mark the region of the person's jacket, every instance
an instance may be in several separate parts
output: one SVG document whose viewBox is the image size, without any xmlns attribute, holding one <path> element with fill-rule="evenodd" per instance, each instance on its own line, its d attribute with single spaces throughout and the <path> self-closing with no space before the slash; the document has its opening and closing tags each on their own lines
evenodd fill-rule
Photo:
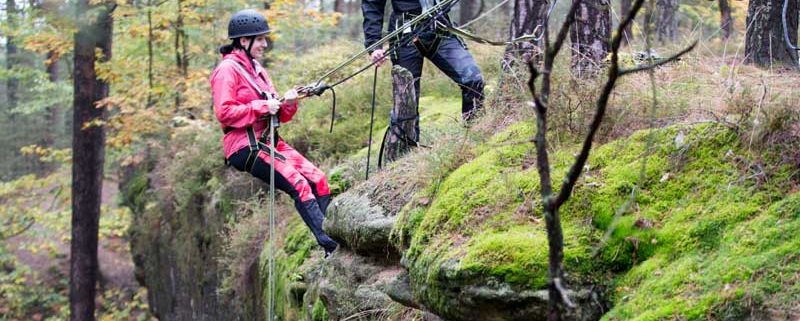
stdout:
<svg viewBox="0 0 800 321">
<path fill-rule="evenodd" d="M 387 0 L 362 0 L 361 8 L 364 17 L 363 24 L 363 28 L 365 36 L 365 48 L 372 45 L 382 38 L 382 33 L 385 7 Z M 392 6 L 392 11 L 389 20 L 387 31 L 390 33 L 402 24 L 399 18 L 402 14 L 419 15 L 422 11 L 422 6 L 420 2 L 425 0 L 391 0 Z M 445 14 L 443 22 L 449 23 L 449 9 Z M 437 2 L 434 0 L 427 0 L 433 3 Z"/>
<path fill-rule="evenodd" d="M 223 146 L 225 157 L 228 158 L 237 151 L 249 145 L 246 128 L 252 126 L 257 136 L 266 128 L 267 121 L 262 121 L 261 117 L 268 114 L 268 109 L 264 101 L 231 61 L 224 61 L 229 59 L 243 67 L 257 83 L 261 89 L 276 98 L 277 93 L 265 69 L 264 69 L 255 61 L 256 71 L 244 51 L 237 49 L 229 54 L 223 55 L 223 60 L 214 70 L 210 78 L 215 114 L 220 123 L 222 129 L 227 132 L 223 138 Z M 299 105 L 295 102 L 290 104 L 285 103 L 280 106 L 278 117 L 282 123 L 290 121 L 296 112 Z"/>
<path fill-rule="evenodd" d="M 382 38 L 382 33 L 385 7 L 387 0 L 362 0 L 361 6 L 364 18 L 363 22 L 363 26 L 365 37 L 365 48 L 370 46 Z M 401 13 L 420 14 L 422 9 L 419 0 L 392 0 L 392 17 L 388 28 L 390 32 L 394 30 L 394 16 Z"/>
</svg>

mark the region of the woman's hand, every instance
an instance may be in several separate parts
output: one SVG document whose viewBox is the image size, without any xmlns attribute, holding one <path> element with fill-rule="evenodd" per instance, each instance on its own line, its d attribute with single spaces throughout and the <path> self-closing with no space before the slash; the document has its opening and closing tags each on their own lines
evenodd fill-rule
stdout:
<svg viewBox="0 0 800 321">
<path fill-rule="evenodd" d="M 292 104 L 296 102 L 298 98 L 298 94 L 296 90 L 294 89 L 289 89 L 284 93 L 283 98 L 284 103 L 288 104 Z"/>
<path fill-rule="evenodd" d="M 280 108 L 281 103 L 279 100 L 275 99 L 270 99 L 266 101 L 267 110 L 269 114 L 275 115 L 278 111 Z"/>
<path fill-rule="evenodd" d="M 253 100 L 251 104 L 256 111 L 261 115 L 272 114 L 276 114 L 280 108 L 281 102 L 276 99 L 270 99 L 266 100 Z"/>
</svg>

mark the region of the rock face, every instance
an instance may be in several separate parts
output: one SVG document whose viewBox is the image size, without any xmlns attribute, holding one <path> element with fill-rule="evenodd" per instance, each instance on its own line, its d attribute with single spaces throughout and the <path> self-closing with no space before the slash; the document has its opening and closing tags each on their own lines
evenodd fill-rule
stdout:
<svg viewBox="0 0 800 321">
<path fill-rule="evenodd" d="M 390 216 L 380 205 L 371 205 L 368 196 L 351 193 L 346 193 L 333 200 L 324 223 L 324 228 L 327 233 L 353 251 L 366 256 L 384 256 L 396 254 L 395 248 L 389 243 L 389 237 L 395 222 L 395 216 Z"/>
<path fill-rule="evenodd" d="M 232 219 L 234 203 L 249 197 L 254 191 L 249 177 L 235 173 L 222 165 L 221 159 L 207 155 L 217 155 L 218 135 L 195 135 L 202 138 L 182 137 L 196 148 L 190 149 L 165 151 L 154 167 L 158 170 L 148 173 L 144 169 L 130 176 L 123 189 L 126 200 L 136 200 L 136 204 L 130 204 L 135 216 L 130 229 L 132 253 L 138 281 L 148 288 L 148 299 L 152 313 L 162 321 L 182 321 L 186 320 L 213 321 L 236 320 L 257 314 L 254 302 L 237 304 L 230 304 L 225 297 L 218 294 L 220 283 L 220 266 L 218 261 L 225 239 L 221 236 L 227 222 Z M 258 295 L 253 295 L 252 300 L 258 300 Z"/>
<path fill-rule="evenodd" d="M 347 251 L 340 251 L 327 260 L 321 263 L 321 272 L 316 282 L 319 289 L 319 296 L 326 305 L 330 319 L 339 320 L 362 313 L 365 318 L 370 317 L 375 320 L 381 320 L 380 315 L 385 313 L 392 301 L 385 293 L 386 286 L 403 270 L 399 266 L 383 265 L 375 262 L 366 257 Z"/>
<path fill-rule="evenodd" d="M 475 320 L 498 321 L 517 320 L 521 321 L 528 320 L 534 321 L 547 320 L 548 296 L 547 290 L 535 290 L 515 289 L 508 284 L 487 279 L 480 284 L 453 284 L 443 289 L 442 305 L 448 308 L 435 311 L 446 320 Z M 588 288 L 575 291 L 570 290 L 567 294 L 579 308 L 562 312 L 565 320 L 599 320 L 605 308 L 601 292 Z M 427 309 L 415 300 L 407 273 L 398 276 L 386 291 L 390 298 L 399 303 L 417 309 Z"/>
</svg>

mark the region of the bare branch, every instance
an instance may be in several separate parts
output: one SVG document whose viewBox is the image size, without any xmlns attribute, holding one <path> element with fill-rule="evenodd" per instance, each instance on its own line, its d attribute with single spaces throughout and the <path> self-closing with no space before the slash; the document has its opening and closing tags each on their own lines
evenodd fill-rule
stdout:
<svg viewBox="0 0 800 321">
<path fill-rule="evenodd" d="M 528 82 L 528 85 L 534 99 L 535 109 L 537 117 L 536 116 L 537 131 L 535 135 L 535 143 L 537 154 L 537 169 L 540 176 L 541 192 L 544 202 L 548 204 L 552 194 L 552 188 L 549 161 L 546 138 L 547 126 L 547 107 L 546 102 L 539 98 L 536 93 L 535 80 L 539 73 L 531 61 L 528 64 L 531 75 Z M 549 83 L 550 78 L 550 74 L 544 74 L 543 82 Z M 545 207 L 549 206 L 545 203 Z"/>
<path fill-rule="evenodd" d="M 641 8 L 644 0 L 636 0 L 633 4 L 630 11 L 622 21 L 618 27 L 612 39 L 611 65 L 608 72 L 608 79 L 596 103 L 597 109 L 587 134 L 585 138 L 580 152 L 575 162 L 569 171 L 562 184 L 558 195 L 553 202 L 556 209 L 569 199 L 576 183 L 582 172 L 588 158 L 596 132 L 599 128 L 605 114 L 609 98 L 617 80 L 620 75 L 618 63 L 618 53 L 624 29 L 633 19 Z"/>
<path fill-rule="evenodd" d="M 637 72 L 649 70 L 654 68 L 668 63 L 677 60 L 682 56 L 694 49 L 697 44 L 695 40 L 692 44 L 679 52 L 663 60 L 654 63 L 638 66 L 633 68 L 625 69 L 621 69 L 619 72 L 619 76 L 623 76 Z"/>
</svg>

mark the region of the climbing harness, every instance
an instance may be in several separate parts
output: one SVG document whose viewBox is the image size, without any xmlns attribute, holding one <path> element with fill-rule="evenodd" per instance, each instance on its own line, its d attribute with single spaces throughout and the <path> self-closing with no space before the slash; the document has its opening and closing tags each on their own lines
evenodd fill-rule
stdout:
<svg viewBox="0 0 800 321">
<path fill-rule="evenodd" d="M 251 125 L 246 128 L 249 142 L 249 152 L 245 166 L 246 172 L 251 172 L 259 153 L 262 151 L 268 152 L 272 155 L 277 155 L 278 159 L 285 161 L 285 156 L 279 153 L 274 153 L 274 146 L 277 146 L 277 135 L 274 134 L 276 128 L 281 125 L 277 117 L 271 117 L 267 127 L 261 134 L 260 138 L 256 139 L 255 131 Z M 230 59 L 226 59 L 222 62 L 227 62 L 235 67 L 239 73 L 246 79 L 252 88 L 258 92 L 259 96 L 263 99 L 274 98 L 272 95 L 261 90 L 258 85 L 249 73 L 236 61 Z M 232 128 L 228 127 L 224 129 L 225 133 L 231 132 Z M 271 147 L 266 143 L 269 133 L 270 143 Z M 274 158 L 270 158 L 273 163 L 269 165 L 274 167 Z"/>
<path fill-rule="evenodd" d="M 794 42 L 790 40 L 788 25 L 787 20 L 788 0 L 784 0 L 782 11 L 782 23 L 784 34 L 784 39 L 787 44 L 791 50 L 793 50 L 798 60 L 796 61 L 800 66 L 800 54 L 799 56 L 800 50 L 794 43 Z"/>
</svg>

